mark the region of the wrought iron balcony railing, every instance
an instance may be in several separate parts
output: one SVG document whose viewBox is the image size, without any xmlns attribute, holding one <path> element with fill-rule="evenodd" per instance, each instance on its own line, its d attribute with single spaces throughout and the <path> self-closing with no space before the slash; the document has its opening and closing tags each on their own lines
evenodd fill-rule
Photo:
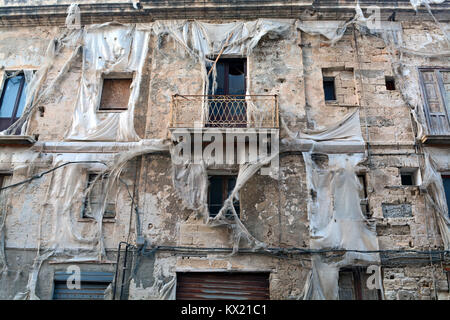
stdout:
<svg viewBox="0 0 450 320">
<path fill-rule="evenodd" d="M 170 127 L 175 128 L 192 128 L 200 125 L 201 127 L 250 128 L 279 128 L 278 103 L 277 95 L 177 95 L 172 95 L 171 108 Z"/>
</svg>

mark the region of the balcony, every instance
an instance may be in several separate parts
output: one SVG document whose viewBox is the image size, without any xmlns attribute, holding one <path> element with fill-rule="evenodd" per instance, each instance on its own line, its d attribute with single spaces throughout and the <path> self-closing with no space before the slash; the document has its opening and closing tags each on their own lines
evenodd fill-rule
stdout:
<svg viewBox="0 0 450 320">
<path fill-rule="evenodd" d="M 258 129 L 262 128 L 275 129 L 279 128 L 278 103 L 277 95 L 179 95 L 177 94 L 172 96 L 171 106 L 170 125 L 171 128 L 192 128 L 196 127 L 207 128 L 251 128 Z"/>
</svg>

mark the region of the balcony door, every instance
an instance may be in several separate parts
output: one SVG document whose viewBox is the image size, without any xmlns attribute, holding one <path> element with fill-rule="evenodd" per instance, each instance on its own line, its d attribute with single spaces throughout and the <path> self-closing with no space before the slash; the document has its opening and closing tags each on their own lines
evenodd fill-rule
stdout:
<svg viewBox="0 0 450 320">
<path fill-rule="evenodd" d="M 234 59 L 218 59 L 216 66 L 216 75 L 215 80 L 212 71 L 209 77 L 208 102 L 209 112 L 207 126 L 212 127 L 246 127 L 247 117 L 245 96 L 246 90 L 246 59 Z"/>
</svg>

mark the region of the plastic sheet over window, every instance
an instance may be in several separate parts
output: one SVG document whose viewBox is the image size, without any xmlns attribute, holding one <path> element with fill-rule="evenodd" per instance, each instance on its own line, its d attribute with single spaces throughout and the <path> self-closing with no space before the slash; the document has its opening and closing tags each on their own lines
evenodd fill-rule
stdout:
<svg viewBox="0 0 450 320">
<path fill-rule="evenodd" d="M 142 78 L 142 70 L 148 48 L 149 32 L 137 30 L 135 26 L 124 26 L 113 23 L 100 24 L 85 28 L 83 32 L 83 57 L 82 74 L 79 91 L 71 126 L 66 135 L 65 140 L 100 141 L 136 141 L 140 140 L 134 128 L 134 109 L 139 95 Z M 112 73 L 135 73 L 131 88 L 130 97 L 127 110 L 115 113 L 97 113 L 104 76 Z"/>
</svg>

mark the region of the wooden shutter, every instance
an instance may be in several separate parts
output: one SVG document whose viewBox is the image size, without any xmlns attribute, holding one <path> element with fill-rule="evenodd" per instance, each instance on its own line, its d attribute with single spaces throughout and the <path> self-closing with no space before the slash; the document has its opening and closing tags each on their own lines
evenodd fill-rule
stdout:
<svg viewBox="0 0 450 320">
<path fill-rule="evenodd" d="M 177 291 L 176 296 L 178 300 L 267 300 L 270 298 L 269 291 L 269 273 L 234 273 L 212 272 L 208 273 L 200 272 L 193 272 L 191 273 L 177 273 Z"/>
<path fill-rule="evenodd" d="M 81 272 L 81 278 L 80 289 L 69 289 L 67 286 L 67 279 L 72 275 L 65 272 L 55 272 L 54 285 L 53 300 L 103 300 L 106 289 L 113 279 L 114 273 L 98 272 Z"/>
<path fill-rule="evenodd" d="M 448 70 L 420 69 L 420 75 L 422 91 L 424 99 L 424 111 L 427 119 L 429 132 L 432 135 L 450 135 L 450 130 L 448 110 L 448 100 L 450 89 L 450 80 Z"/>
</svg>

